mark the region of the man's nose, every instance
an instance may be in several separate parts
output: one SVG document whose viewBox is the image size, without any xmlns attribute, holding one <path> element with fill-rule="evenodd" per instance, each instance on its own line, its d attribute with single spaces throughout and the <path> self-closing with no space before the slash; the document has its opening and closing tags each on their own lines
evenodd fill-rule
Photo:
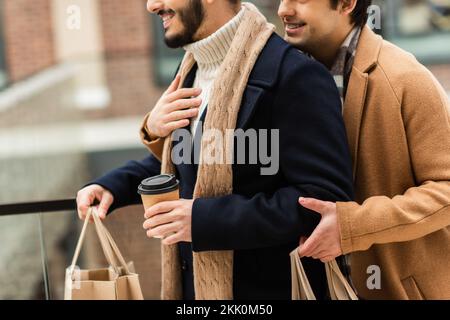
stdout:
<svg viewBox="0 0 450 320">
<path fill-rule="evenodd" d="M 164 7 L 163 2 L 159 0 L 148 0 L 147 5 L 147 10 L 151 13 L 156 13 L 163 9 Z"/>
<path fill-rule="evenodd" d="M 282 19 L 286 18 L 287 17 L 293 16 L 295 15 L 295 11 L 289 3 L 288 2 L 290 1 L 285 0 L 284 1 L 280 1 L 280 3 L 278 11 L 278 16 Z"/>
</svg>

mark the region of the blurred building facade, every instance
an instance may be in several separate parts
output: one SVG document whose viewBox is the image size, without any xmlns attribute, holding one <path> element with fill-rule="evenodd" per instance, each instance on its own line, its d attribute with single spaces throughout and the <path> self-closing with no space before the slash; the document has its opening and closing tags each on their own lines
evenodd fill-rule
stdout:
<svg viewBox="0 0 450 320">
<path fill-rule="evenodd" d="M 1 0 L 0 37 L 0 84 L 10 86 L 35 76 L 55 66 L 66 65 L 74 66 L 76 89 L 72 97 L 74 105 L 80 108 L 85 118 L 105 118 L 129 116 L 141 116 L 149 111 L 172 75 L 179 61 L 181 51 L 166 49 L 162 40 L 161 23 L 145 11 L 146 0 L 36 0 L 32 2 L 25 0 Z M 417 0 L 375 1 L 380 6 L 382 16 L 380 33 L 414 54 L 435 73 L 446 89 L 450 91 L 450 53 L 449 0 Z M 272 1 L 256 1 L 276 22 L 275 16 L 277 4 Z M 78 7 L 80 22 L 78 29 L 76 23 Z"/>
<path fill-rule="evenodd" d="M 138 132 L 142 117 L 152 108 L 173 75 L 182 55 L 182 50 L 170 50 L 164 45 L 160 20 L 146 13 L 146 0 L 0 0 L 0 204 L 23 201 L 56 199 L 74 197 L 78 189 L 91 179 L 128 160 L 145 156 L 147 152 L 140 144 Z M 374 2 L 381 8 L 381 29 L 376 31 L 412 53 L 432 71 L 448 92 L 450 92 L 450 29 L 448 25 L 450 3 L 446 0 L 391 0 Z M 0 218 L 0 244 L 9 243 L 0 247 L 0 298 L 26 298 L 42 297 L 42 280 L 38 229 L 35 216 Z M 146 298 L 157 298 L 159 289 L 159 241 L 147 239 L 142 231 L 142 208 L 138 206 L 119 210 L 107 222 L 129 260 L 133 260 L 144 284 Z M 61 282 L 72 252 L 79 227 L 75 213 L 45 215 L 44 224 L 51 278 L 55 292 L 54 298 L 62 298 Z M 253 0 L 275 24 L 279 25 L 276 13 L 278 2 L 271 0 Z M 90 267 L 102 262 L 92 233 L 84 263 Z"/>
</svg>

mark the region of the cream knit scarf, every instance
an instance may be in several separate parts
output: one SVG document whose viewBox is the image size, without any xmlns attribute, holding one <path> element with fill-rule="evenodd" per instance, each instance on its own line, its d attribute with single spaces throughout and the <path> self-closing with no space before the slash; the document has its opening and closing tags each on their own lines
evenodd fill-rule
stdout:
<svg viewBox="0 0 450 320">
<path fill-rule="evenodd" d="M 226 134 L 226 129 L 235 129 L 243 94 L 250 74 L 258 57 L 275 29 L 258 10 L 255 6 L 249 3 L 244 3 L 244 16 L 233 40 L 230 49 L 221 66 L 211 92 L 207 113 L 204 125 L 204 131 L 212 129 L 219 130 L 224 138 L 222 150 L 225 156 L 232 145 L 232 137 Z M 193 254 L 195 295 L 197 300 L 211 299 L 218 299 L 229 300 L 233 299 L 233 251 L 210 251 Z M 232 168 L 228 161 L 223 164 L 211 164 L 199 163 L 197 179 L 194 191 L 194 199 L 206 197 L 218 197 L 231 194 L 233 190 Z M 181 270 L 177 245 L 169 246 L 162 245 L 162 299 L 174 300 L 182 298 L 182 291 Z M 171 159 L 172 138 L 166 138 L 164 144 L 161 173 L 174 173 L 175 169 Z M 180 70 L 181 84 L 195 63 L 191 53 L 187 53 L 184 58 Z M 201 150 L 207 150 L 211 139 L 202 139 Z M 213 145 L 213 149 L 218 147 Z"/>
</svg>

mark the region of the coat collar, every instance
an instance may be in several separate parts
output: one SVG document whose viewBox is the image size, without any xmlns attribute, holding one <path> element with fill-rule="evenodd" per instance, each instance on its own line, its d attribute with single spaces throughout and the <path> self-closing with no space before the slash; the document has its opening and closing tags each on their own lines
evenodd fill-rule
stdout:
<svg viewBox="0 0 450 320">
<path fill-rule="evenodd" d="M 273 87 L 277 82 L 279 76 L 279 72 L 284 55 L 291 46 L 280 37 L 274 33 L 269 39 L 257 60 L 248 80 L 248 85 L 257 86 L 267 89 Z M 183 87 L 192 87 L 195 79 L 195 75 L 198 68 L 197 64 L 194 65 L 186 77 Z"/>
<path fill-rule="evenodd" d="M 344 116 L 349 144 L 353 162 L 353 177 L 355 179 L 357 164 L 360 130 L 365 104 L 370 72 L 375 69 L 383 42 L 382 38 L 374 33 L 367 25 L 362 30 L 358 44 L 354 64 L 351 73 L 344 105 Z"/>
<path fill-rule="evenodd" d="M 269 39 L 255 64 L 248 81 L 248 85 L 261 87 L 267 89 L 273 87 L 277 83 L 282 62 L 284 56 L 290 47 L 291 46 L 279 36 L 274 33 Z"/>
<path fill-rule="evenodd" d="M 182 86 L 184 88 L 192 88 L 194 84 L 195 79 L 198 66 L 197 64 L 194 64 L 192 68 L 186 76 Z"/>
<path fill-rule="evenodd" d="M 382 46 L 383 40 L 380 35 L 375 34 L 367 25 L 362 30 L 358 44 L 354 63 L 353 67 L 363 73 L 367 73 L 376 66 L 380 52 Z"/>
<path fill-rule="evenodd" d="M 266 90 L 274 87 L 277 83 L 280 75 L 281 65 L 285 55 L 291 46 L 280 37 L 274 33 L 269 39 L 266 45 L 259 56 L 249 77 L 238 116 L 236 127 L 244 129 L 254 112 L 255 107 Z"/>
<path fill-rule="evenodd" d="M 291 46 L 275 33 L 269 39 L 266 45 L 259 56 L 249 77 L 239 113 L 236 128 L 244 128 L 253 114 L 255 107 L 265 90 L 269 89 L 275 86 L 278 80 L 282 62 L 285 54 Z M 196 63 L 186 77 L 183 86 L 186 87 L 192 87 L 194 81 L 197 68 Z"/>
</svg>

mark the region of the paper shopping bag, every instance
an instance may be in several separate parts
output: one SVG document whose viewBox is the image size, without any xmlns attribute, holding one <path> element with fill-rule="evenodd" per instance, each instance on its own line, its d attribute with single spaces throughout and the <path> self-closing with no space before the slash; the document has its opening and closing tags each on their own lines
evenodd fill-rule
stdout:
<svg viewBox="0 0 450 320">
<path fill-rule="evenodd" d="M 325 263 L 325 267 L 329 293 L 332 300 L 358 300 L 357 295 L 340 270 L 336 261 L 332 260 L 331 262 Z M 305 271 L 304 270 L 297 248 L 290 253 L 291 263 L 292 289 L 292 300 L 316 300 L 316 298 L 311 287 Z"/>
<path fill-rule="evenodd" d="M 82 231 L 80 235 L 71 266 L 66 269 L 65 294 L 65 300 L 142 300 L 143 297 L 138 275 L 134 271 L 134 267 L 132 262 L 127 264 L 111 235 L 101 221 L 94 208 L 90 208 L 87 215 Z M 80 270 L 76 265 L 85 236 L 91 215 L 94 219 L 94 225 L 104 254 L 110 266 L 108 268 L 84 270 Z"/>
</svg>

